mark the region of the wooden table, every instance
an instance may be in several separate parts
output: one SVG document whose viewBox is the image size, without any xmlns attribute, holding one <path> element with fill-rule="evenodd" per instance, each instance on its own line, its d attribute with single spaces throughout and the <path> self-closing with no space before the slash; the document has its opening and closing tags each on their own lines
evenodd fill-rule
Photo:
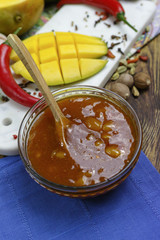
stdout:
<svg viewBox="0 0 160 240">
<path fill-rule="evenodd" d="M 149 58 L 146 64 L 146 62 L 139 61 L 137 67 L 143 72 L 148 73 L 151 77 L 152 81 L 150 87 L 146 90 L 142 92 L 138 98 L 131 97 L 128 101 L 136 111 L 142 125 L 143 131 L 143 142 L 142 149 L 143 151 L 155 167 L 160 173 L 160 35 L 159 35 L 142 49 L 141 53 L 148 55 Z"/>
<path fill-rule="evenodd" d="M 142 125 L 143 131 L 143 144 L 142 149 L 146 155 L 160 173 L 160 35 L 159 35 L 142 49 L 141 53 L 148 55 L 149 59 L 147 63 L 142 61 L 138 62 L 138 68 L 147 73 L 151 76 L 152 82 L 148 90 L 143 91 L 138 98 L 134 98 L 132 95 L 128 101 L 136 111 Z"/>
</svg>

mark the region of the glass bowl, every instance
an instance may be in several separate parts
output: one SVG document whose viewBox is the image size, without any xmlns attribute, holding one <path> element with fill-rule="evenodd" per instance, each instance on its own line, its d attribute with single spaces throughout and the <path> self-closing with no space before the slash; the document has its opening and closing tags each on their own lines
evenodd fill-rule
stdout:
<svg viewBox="0 0 160 240">
<path fill-rule="evenodd" d="M 135 112 L 128 102 L 118 95 L 108 90 L 101 88 L 89 86 L 75 86 L 71 87 L 68 87 L 51 92 L 57 101 L 68 97 L 75 96 L 83 95 L 88 96 L 96 96 L 108 99 L 115 104 L 121 107 L 127 114 L 130 118 L 132 122 L 136 136 L 136 142 L 133 154 L 131 160 L 126 167 L 117 174 L 110 178 L 105 181 L 92 185 L 76 187 L 60 185 L 49 181 L 45 179 L 41 176 L 34 170 L 28 157 L 27 150 L 27 143 L 30 130 L 33 124 L 37 119 L 39 115 L 43 112 L 47 105 L 44 98 L 41 98 L 33 107 L 29 109 L 21 123 L 18 136 L 18 146 L 20 155 L 26 169 L 30 176 L 39 184 L 45 188 L 55 193 L 65 196 L 72 197 L 76 197 L 83 198 L 96 196 L 107 192 L 116 187 L 127 178 L 133 169 L 137 162 L 139 157 L 142 145 L 142 131 L 140 123 L 136 113 Z"/>
</svg>

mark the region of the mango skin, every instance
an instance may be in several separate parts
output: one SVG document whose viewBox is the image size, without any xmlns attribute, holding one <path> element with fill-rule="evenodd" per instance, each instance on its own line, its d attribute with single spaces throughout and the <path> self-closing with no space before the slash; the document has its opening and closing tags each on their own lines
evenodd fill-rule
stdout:
<svg viewBox="0 0 160 240">
<path fill-rule="evenodd" d="M 37 22 L 40 17 L 44 7 L 44 0 L 35 0 L 37 1 L 29 0 L 24 0 L 23 2 L 19 2 L 19 4 L 17 0 L 11 0 L 9 5 L 7 2 L 6 6 L 5 8 L 5 4 L 1 5 L 1 2 L 0 5 L 0 32 L 6 35 L 12 33 L 18 29 L 18 27 L 22 27 L 22 29 L 19 33 L 18 35 L 21 35 L 26 32 Z M 1 0 L 2 1 L 6 2 L 4 1 L 6 0 Z"/>
</svg>

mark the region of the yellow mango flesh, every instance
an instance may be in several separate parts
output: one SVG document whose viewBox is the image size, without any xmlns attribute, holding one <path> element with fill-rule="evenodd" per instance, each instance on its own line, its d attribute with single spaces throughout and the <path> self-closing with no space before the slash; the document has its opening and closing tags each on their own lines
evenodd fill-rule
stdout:
<svg viewBox="0 0 160 240">
<path fill-rule="evenodd" d="M 93 45 L 85 44 L 77 44 L 76 46 L 77 50 L 78 58 L 99 58 L 107 54 L 107 50 L 105 46 L 101 45 L 95 45 L 91 44 Z"/>
<path fill-rule="evenodd" d="M 33 81 L 33 80 L 26 68 L 23 63 L 19 60 L 13 64 L 12 67 L 13 70 L 16 74 L 21 75 L 26 79 L 32 81 Z M 40 69 L 39 61 L 38 56 L 34 53 L 30 55 L 32 56 L 32 57 L 39 69 Z"/>
<path fill-rule="evenodd" d="M 33 36 L 28 39 L 23 40 L 24 45 L 25 45 L 31 54 L 34 53 L 36 53 L 38 56 L 38 50 L 37 39 L 37 35 L 36 35 L 34 36 Z M 12 50 L 10 55 L 10 59 L 14 61 L 18 61 L 19 59 L 19 58 L 15 52 L 15 51 Z"/>
<path fill-rule="evenodd" d="M 107 62 L 107 60 L 97 59 L 80 59 L 79 62 L 80 68 L 82 79 L 85 79 L 91 76 L 95 74 L 105 67 L 105 66 Z M 92 75 L 90 75 L 91 73 Z"/>
<path fill-rule="evenodd" d="M 62 73 L 64 81 L 65 84 L 74 82 L 75 81 L 81 80 L 81 76 L 79 67 L 79 63 L 77 58 L 73 58 L 75 59 L 62 59 L 60 60 L 60 64 L 62 71 Z"/>
<path fill-rule="evenodd" d="M 77 53 L 76 48 L 74 44 L 67 44 L 65 45 L 60 45 L 58 48 L 59 53 L 59 57 L 60 59 L 64 59 L 77 58 Z"/>
<path fill-rule="evenodd" d="M 57 51 L 55 47 L 49 47 L 51 48 L 44 49 L 39 51 L 39 55 L 40 63 L 44 63 L 49 62 L 54 60 L 58 60 L 58 56 Z"/>
<path fill-rule="evenodd" d="M 36 58 L 36 62 L 44 78 L 49 86 L 66 84 L 85 79 L 92 76 L 98 72 L 106 66 L 107 60 L 103 60 L 98 58 L 106 55 L 107 51 L 107 47 L 106 43 L 99 38 L 90 36 L 83 35 L 75 33 L 65 32 L 50 32 L 36 35 L 24 40 L 23 42 L 30 52 L 34 59 Z M 33 81 L 31 77 L 18 57 L 14 51 L 12 50 L 10 57 L 11 61 L 17 61 L 11 66 L 15 73 L 21 75 L 28 80 Z"/>
<path fill-rule="evenodd" d="M 70 44 L 74 44 L 74 39 L 70 32 L 57 32 L 55 33 L 56 35 L 56 39 L 58 47 L 60 45 Z"/>
<path fill-rule="evenodd" d="M 40 64 L 40 70 L 45 80 L 46 79 L 47 79 L 47 83 L 49 86 L 54 85 L 59 85 L 64 84 L 64 83 L 61 72 L 60 67 L 58 61 L 50 61 L 52 62 L 48 62 L 46 63 Z"/>
<path fill-rule="evenodd" d="M 38 48 L 39 50 L 48 48 L 52 47 L 56 47 L 56 42 L 55 37 L 53 32 L 49 32 L 47 33 L 43 33 L 42 32 L 41 37 L 38 38 Z"/>
<path fill-rule="evenodd" d="M 76 33 L 71 33 L 76 43 L 85 44 L 89 44 L 102 45 L 106 45 L 106 43 L 101 40 L 101 38 L 89 36 L 84 35 Z"/>
</svg>

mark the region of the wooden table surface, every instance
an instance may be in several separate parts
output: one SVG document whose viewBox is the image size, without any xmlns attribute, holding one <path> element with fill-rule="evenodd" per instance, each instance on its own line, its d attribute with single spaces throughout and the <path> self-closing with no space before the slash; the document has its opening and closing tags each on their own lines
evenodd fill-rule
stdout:
<svg viewBox="0 0 160 240">
<path fill-rule="evenodd" d="M 155 167 L 160 173 L 160 35 L 159 35 L 144 47 L 141 51 L 141 53 L 148 55 L 149 58 L 146 64 L 146 62 L 139 61 L 137 65 L 139 71 L 145 72 L 149 74 L 151 78 L 151 83 L 150 88 L 142 92 L 138 98 L 131 97 L 128 101 L 136 111 L 142 125 L 143 133 L 143 142 L 142 149 L 143 151 Z"/>
<path fill-rule="evenodd" d="M 141 93 L 139 97 L 135 99 L 132 95 L 128 101 L 136 111 L 142 125 L 143 131 L 143 144 L 142 149 L 143 151 L 155 167 L 160 173 L 160 35 L 153 40 L 144 47 L 141 51 L 141 53 L 148 55 L 149 58 L 147 62 L 138 61 L 138 68 L 142 71 L 148 73 L 151 77 L 152 82 L 149 88 Z"/>
</svg>

